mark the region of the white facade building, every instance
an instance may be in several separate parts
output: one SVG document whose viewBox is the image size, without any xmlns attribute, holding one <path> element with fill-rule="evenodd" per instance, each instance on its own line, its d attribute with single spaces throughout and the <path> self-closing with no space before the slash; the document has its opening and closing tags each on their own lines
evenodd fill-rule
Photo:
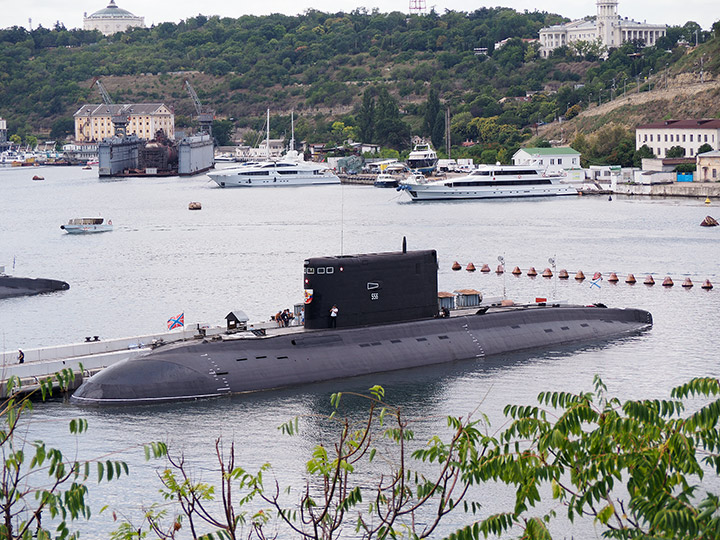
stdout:
<svg viewBox="0 0 720 540">
<path fill-rule="evenodd" d="M 666 35 L 667 26 L 642 23 L 626 18 L 622 19 L 618 13 L 618 0 L 597 0 L 597 16 L 593 19 L 585 19 L 541 29 L 539 33 L 541 46 L 540 53 L 543 57 L 548 57 L 554 49 L 580 41 L 597 42 L 606 48 L 618 47 L 624 42 L 636 40 L 643 40 L 648 47 L 654 45 L 659 38 Z"/>
<path fill-rule="evenodd" d="M 557 147 L 555 148 L 523 148 L 519 150 L 514 154 L 512 159 L 514 165 L 528 165 L 539 168 L 549 173 L 555 174 L 560 173 L 565 175 L 565 181 L 572 182 L 580 182 L 585 180 L 585 173 L 581 166 L 580 158 L 581 154 L 575 150 L 569 147 Z"/>
<path fill-rule="evenodd" d="M 7 127 L 6 120 L 2 118 L 0 118 L 0 143 L 3 143 L 7 141 Z"/>
<path fill-rule="evenodd" d="M 530 165 L 545 168 L 554 168 L 566 170 L 581 168 L 580 161 L 581 154 L 570 147 L 563 147 L 561 148 L 523 148 L 517 151 L 513 156 L 513 165 Z"/>
<path fill-rule="evenodd" d="M 115 4 L 115 0 L 111 0 L 107 7 L 91 14 L 88 16 L 86 12 L 83 19 L 83 26 L 84 30 L 98 30 L 105 35 L 110 35 L 118 32 L 122 32 L 132 27 L 145 27 L 144 21 L 144 17 L 138 17 L 126 10 L 120 8 Z"/>
<path fill-rule="evenodd" d="M 692 119 L 690 120 L 673 120 L 637 126 L 636 131 L 636 150 L 646 144 L 657 158 L 667 158 L 667 151 L 674 146 L 680 146 L 684 148 L 686 157 L 697 157 L 698 149 L 707 142 L 714 150 L 719 150 L 718 143 L 720 139 L 720 119 Z"/>
</svg>

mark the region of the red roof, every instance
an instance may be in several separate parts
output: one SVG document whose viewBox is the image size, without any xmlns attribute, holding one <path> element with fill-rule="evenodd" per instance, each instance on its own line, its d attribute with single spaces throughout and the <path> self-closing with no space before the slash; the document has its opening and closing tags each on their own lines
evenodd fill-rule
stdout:
<svg viewBox="0 0 720 540">
<path fill-rule="evenodd" d="M 720 129 L 720 119 L 689 119 L 685 120 L 670 120 L 637 126 L 637 129 Z"/>
</svg>

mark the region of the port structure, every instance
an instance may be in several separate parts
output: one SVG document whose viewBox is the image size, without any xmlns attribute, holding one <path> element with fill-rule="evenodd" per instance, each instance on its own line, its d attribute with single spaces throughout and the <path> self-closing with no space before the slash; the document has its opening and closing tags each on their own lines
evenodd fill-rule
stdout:
<svg viewBox="0 0 720 540">
<path fill-rule="evenodd" d="M 121 137 L 125 137 L 127 132 L 127 124 L 129 123 L 128 106 L 120 106 L 120 108 L 111 115 L 111 121 L 114 128 L 115 136 Z M 104 103 L 109 106 L 114 106 L 113 102 L 108 92 L 98 77 L 95 77 L 90 88 L 97 86 L 102 97 Z"/>
<path fill-rule="evenodd" d="M 214 118 L 214 111 L 202 105 L 197 94 L 188 79 L 184 79 L 185 86 L 192 100 L 196 110 L 201 132 L 205 132 L 212 137 L 212 125 Z"/>
</svg>

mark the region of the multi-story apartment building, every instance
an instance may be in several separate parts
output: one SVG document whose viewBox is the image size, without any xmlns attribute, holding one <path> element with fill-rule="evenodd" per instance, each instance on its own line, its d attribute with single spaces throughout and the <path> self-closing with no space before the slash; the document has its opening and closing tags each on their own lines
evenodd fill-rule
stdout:
<svg viewBox="0 0 720 540">
<path fill-rule="evenodd" d="M 576 20 L 568 23 L 540 29 L 539 36 L 541 46 L 540 53 L 543 57 L 548 57 L 554 49 L 580 41 L 597 42 L 606 48 L 617 47 L 628 41 L 641 40 L 648 46 L 654 45 L 659 38 L 666 35 L 667 26 L 642 23 L 622 17 L 618 14 L 618 0 L 597 0 L 597 14 L 595 18 Z"/>
<path fill-rule="evenodd" d="M 718 150 L 718 141 L 720 141 L 720 119 L 691 119 L 687 120 L 673 120 L 637 126 L 636 131 L 636 150 L 644 145 L 648 146 L 656 157 L 661 158 L 667 157 L 667 152 L 671 147 L 679 146 L 685 148 L 685 157 L 696 157 L 699 148 L 705 144 L 710 145 L 713 150 Z"/>
<path fill-rule="evenodd" d="M 134 134 L 143 139 L 152 139 L 158 130 L 162 129 L 168 138 L 175 138 L 174 113 L 169 107 L 161 103 L 142 103 L 125 105 L 89 104 L 82 107 L 74 114 L 75 126 L 75 140 L 79 142 L 91 142 L 100 141 L 115 134 L 112 118 L 122 110 L 128 115 L 127 134 Z"/>
</svg>

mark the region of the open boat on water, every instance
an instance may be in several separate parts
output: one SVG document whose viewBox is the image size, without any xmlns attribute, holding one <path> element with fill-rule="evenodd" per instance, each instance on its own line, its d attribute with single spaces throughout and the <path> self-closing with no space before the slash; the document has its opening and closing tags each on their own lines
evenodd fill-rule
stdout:
<svg viewBox="0 0 720 540">
<path fill-rule="evenodd" d="M 104 218 L 99 217 L 95 218 L 74 218 L 69 220 L 67 224 L 59 226 L 61 229 L 70 234 L 81 234 L 105 232 L 112 231 L 113 227 L 111 219 L 106 222 L 105 223 Z"/>
</svg>

